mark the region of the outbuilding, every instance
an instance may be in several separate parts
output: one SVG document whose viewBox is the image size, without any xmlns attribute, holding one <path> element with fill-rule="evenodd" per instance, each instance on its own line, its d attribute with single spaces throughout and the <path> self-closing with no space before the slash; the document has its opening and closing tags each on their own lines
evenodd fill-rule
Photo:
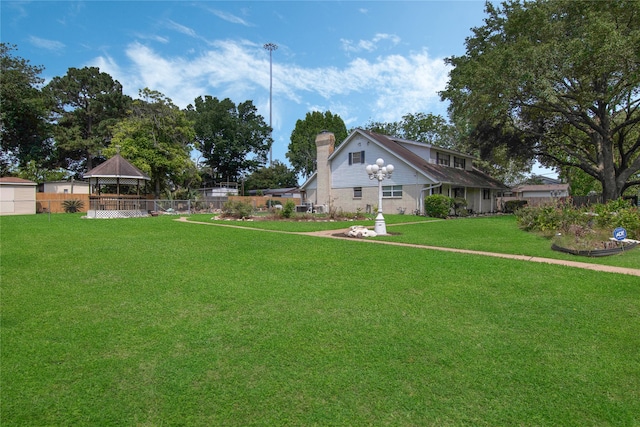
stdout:
<svg viewBox="0 0 640 427">
<path fill-rule="evenodd" d="M 37 183 L 25 179 L 13 177 L 0 177 L 0 215 L 15 215 L 36 214 L 36 197 Z"/>
</svg>

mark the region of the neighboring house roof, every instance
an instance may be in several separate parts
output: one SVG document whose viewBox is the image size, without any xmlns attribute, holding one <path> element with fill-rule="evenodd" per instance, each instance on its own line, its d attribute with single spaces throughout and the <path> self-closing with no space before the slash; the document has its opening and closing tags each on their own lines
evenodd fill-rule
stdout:
<svg viewBox="0 0 640 427">
<path fill-rule="evenodd" d="M 269 194 L 281 194 L 298 193 L 299 189 L 296 187 L 290 187 L 290 188 L 270 189 L 266 189 L 262 190 L 264 195 Z"/>
<path fill-rule="evenodd" d="M 526 181 L 529 182 L 531 186 L 532 185 L 543 185 L 558 184 L 562 184 L 562 180 L 556 179 L 541 175 L 533 175 Z"/>
<path fill-rule="evenodd" d="M 512 191 L 517 193 L 530 192 L 545 192 L 561 190 L 568 192 L 569 188 L 569 184 L 556 184 L 534 185 L 524 185 L 518 186 L 513 188 Z"/>
<path fill-rule="evenodd" d="M 119 154 L 117 154 L 113 157 L 84 174 L 83 178 L 101 178 L 106 177 L 129 178 L 148 180 L 150 180 L 150 177 L 130 163 Z"/>
<path fill-rule="evenodd" d="M 355 131 L 359 133 L 378 144 L 420 172 L 424 174 L 431 180 L 435 182 L 468 187 L 472 187 L 498 189 L 507 189 L 506 185 L 475 168 L 468 170 L 431 163 L 426 159 L 416 154 L 402 144 L 422 144 L 439 151 L 455 154 L 470 159 L 474 158 L 468 155 L 418 142 L 405 140 L 398 138 L 394 138 L 372 132 L 366 130 L 358 129 Z M 336 148 L 330 159 L 335 156 L 340 149 L 347 145 L 343 143 Z"/>
<path fill-rule="evenodd" d="M 34 182 L 29 180 L 15 177 L 0 177 L 0 184 L 5 184 L 5 185 L 9 184 L 16 185 L 24 185 L 28 186 L 32 185 L 36 185 L 38 184 Z"/>
</svg>

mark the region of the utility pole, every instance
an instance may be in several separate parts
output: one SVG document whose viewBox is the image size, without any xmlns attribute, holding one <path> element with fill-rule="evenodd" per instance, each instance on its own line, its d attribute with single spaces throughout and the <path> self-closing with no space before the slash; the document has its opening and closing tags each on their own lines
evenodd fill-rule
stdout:
<svg viewBox="0 0 640 427">
<path fill-rule="evenodd" d="M 270 59 L 270 87 L 269 110 L 269 124 L 270 128 L 272 129 L 272 55 L 273 51 L 279 47 L 273 43 L 267 43 L 262 47 L 269 51 Z M 272 147 L 270 145 L 269 156 L 269 166 L 272 166 Z M 272 139 L 272 144 L 273 146 L 273 137 Z M 273 131 L 271 130 L 271 135 Z"/>
</svg>

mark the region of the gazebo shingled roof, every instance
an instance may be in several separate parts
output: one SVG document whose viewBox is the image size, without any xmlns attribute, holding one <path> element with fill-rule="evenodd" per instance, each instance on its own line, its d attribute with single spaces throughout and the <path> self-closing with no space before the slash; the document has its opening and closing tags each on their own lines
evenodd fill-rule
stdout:
<svg viewBox="0 0 640 427">
<path fill-rule="evenodd" d="M 135 179 L 150 180 L 150 177 L 130 163 L 119 154 L 117 154 L 105 162 L 97 166 L 84 174 L 84 178 L 101 178 L 105 177 L 120 178 L 130 178 Z"/>
</svg>

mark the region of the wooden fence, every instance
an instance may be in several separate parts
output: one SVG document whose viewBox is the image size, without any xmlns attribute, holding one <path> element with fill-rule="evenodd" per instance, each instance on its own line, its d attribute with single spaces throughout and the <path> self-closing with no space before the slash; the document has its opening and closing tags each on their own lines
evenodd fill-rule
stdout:
<svg viewBox="0 0 640 427">
<path fill-rule="evenodd" d="M 79 209 L 79 212 L 87 212 L 90 206 L 89 198 L 89 194 L 50 193 L 40 193 L 36 193 L 36 213 L 64 213 L 65 211 L 63 204 L 64 201 L 69 200 L 78 200 L 82 202 L 82 208 Z"/>
</svg>

